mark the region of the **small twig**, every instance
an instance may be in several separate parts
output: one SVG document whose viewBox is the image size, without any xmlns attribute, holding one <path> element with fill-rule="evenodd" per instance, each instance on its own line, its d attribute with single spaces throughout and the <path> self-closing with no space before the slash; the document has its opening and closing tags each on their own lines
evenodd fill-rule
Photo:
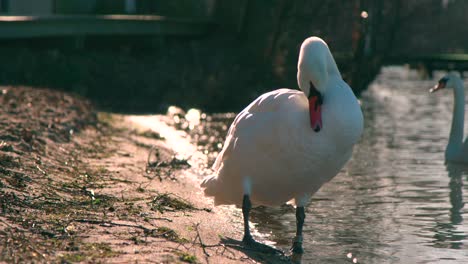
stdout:
<svg viewBox="0 0 468 264">
<path fill-rule="evenodd" d="M 2 187 L 5 188 L 6 188 L 14 190 L 23 194 L 28 194 L 30 193 L 24 190 L 19 189 L 19 188 L 9 185 L 6 185 L 6 184 Z"/>
<path fill-rule="evenodd" d="M 36 165 L 36 167 L 43 175 L 47 175 L 47 174 L 44 170 L 39 167 L 39 165 Z"/>
<path fill-rule="evenodd" d="M 13 228 L 13 226 L 12 226 L 1 218 L 0 217 L 0 222 L 6 225 L 10 228 Z"/>
<path fill-rule="evenodd" d="M 116 223 L 108 221 L 97 220 L 93 219 L 75 219 L 72 221 L 76 222 L 94 224 L 98 224 L 104 226 L 115 226 L 128 227 L 137 228 L 142 230 L 146 232 L 150 232 L 153 230 L 140 225 L 136 225 L 126 224 Z"/>
<path fill-rule="evenodd" d="M 168 218 L 160 217 L 148 217 L 148 219 L 155 220 L 163 220 L 169 222 L 173 222 L 173 220 Z"/>
<path fill-rule="evenodd" d="M 233 256 L 225 256 L 230 259 L 235 259 L 235 253 L 230 250 L 226 245 L 222 244 L 221 243 L 208 245 L 203 242 L 199 229 L 199 227 L 200 223 L 198 223 L 194 226 L 196 233 L 196 235 L 192 243 L 192 245 L 196 244 L 197 239 L 198 240 L 207 259 L 207 263 L 208 261 L 208 257 L 212 257 L 211 256 L 206 250 L 206 248 L 219 248 L 220 247 L 223 249 L 221 253 L 219 253 L 218 249 L 216 251 L 217 255 L 218 254 L 224 255 L 224 252 L 228 252 Z"/>
<path fill-rule="evenodd" d="M 201 237 L 199 230 L 199 227 L 200 223 L 198 223 L 194 226 L 197 234 L 195 238 L 194 239 L 194 244 L 197 239 L 197 237 L 199 241 L 203 251 L 206 256 L 208 257 L 212 256 L 206 251 L 206 247 L 210 247 L 209 246 L 204 244 Z M 218 245 L 210 245 L 213 246 L 220 246 Z"/>
<path fill-rule="evenodd" d="M 35 252 L 40 258 L 45 259 L 45 256 L 41 253 L 35 248 L 30 244 L 28 244 L 27 247 L 31 250 Z"/>
</svg>

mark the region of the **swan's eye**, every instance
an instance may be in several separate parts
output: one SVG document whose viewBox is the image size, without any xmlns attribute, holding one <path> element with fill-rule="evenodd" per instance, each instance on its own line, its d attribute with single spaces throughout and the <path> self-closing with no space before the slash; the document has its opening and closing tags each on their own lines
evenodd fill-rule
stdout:
<svg viewBox="0 0 468 264">
<path fill-rule="evenodd" d="M 310 89 L 308 98 L 317 97 L 317 101 L 318 105 L 322 105 L 323 103 L 323 98 L 321 94 L 316 88 L 312 82 L 310 80 Z"/>
<path fill-rule="evenodd" d="M 444 85 L 447 83 L 448 79 L 448 77 L 444 77 L 442 78 L 438 81 L 440 85 L 441 84 L 445 84 Z"/>
<path fill-rule="evenodd" d="M 318 92 L 312 81 L 309 81 L 310 85 L 309 98 L 312 96 L 317 92 Z"/>
</svg>

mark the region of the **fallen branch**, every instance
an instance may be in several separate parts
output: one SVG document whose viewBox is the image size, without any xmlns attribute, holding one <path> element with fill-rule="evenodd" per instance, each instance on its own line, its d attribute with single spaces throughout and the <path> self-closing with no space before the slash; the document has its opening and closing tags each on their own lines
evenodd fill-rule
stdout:
<svg viewBox="0 0 468 264">
<path fill-rule="evenodd" d="M 140 225 L 134 225 L 128 224 L 116 223 L 109 221 L 98 220 L 92 219 L 74 219 L 71 221 L 83 223 L 96 224 L 107 227 L 113 226 L 128 227 L 140 229 L 144 231 L 145 233 L 150 232 L 153 230 Z"/>
<path fill-rule="evenodd" d="M 206 250 L 207 247 L 219 246 L 219 244 L 217 245 L 205 245 L 202 240 L 199 230 L 199 227 L 200 223 L 198 223 L 194 226 L 197 234 L 195 238 L 194 239 L 194 244 L 197 239 L 197 237 L 199 241 L 203 251 L 206 256 L 209 257 L 211 256 Z"/>
<path fill-rule="evenodd" d="M 196 235 L 192 243 L 192 246 L 196 244 L 198 240 L 201 247 L 206 257 L 207 263 L 208 261 L 208 257 L 212 256 L 207 252 L 206 248 L 220 248 L 220 247 L 224 250 L 219 254 L 223 255 L 226 251 L 230 253 L 232 256 L 225 256 L 230 259 L 236 260 L 235 255 L 235 253 L 230 250 L 226 245 L 222 244 L 221 243 L 208 245 L 204 243 L 200 234 L 199 228 L 200 222 L 193 226 L 196 232 Z M 218 250 L 216 250 L 216 253 L 218 253 Z"/>
</svg>

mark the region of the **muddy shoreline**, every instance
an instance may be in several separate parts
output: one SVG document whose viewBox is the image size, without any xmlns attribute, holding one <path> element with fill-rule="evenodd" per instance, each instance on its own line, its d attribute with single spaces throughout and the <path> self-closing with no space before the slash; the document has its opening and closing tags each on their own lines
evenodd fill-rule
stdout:
<svg viewBox="0 0 468 264">
<path fill-rule="evenodd" d="M 214 207 L 210 199 L 204 198 L 199 186 L 199 174 L 202 161 L 194 161 L 197 155 L 182 156 L 177 148 L 184 144 L 190 147 L 190 140 L 185 132 L 176 129 L 168 123 L 167 116 L 153 116 L 151 130 L 136 119 L 120 115 L 96 113 L 92 105 L 85 99 L 61 92 L 45 89 L 34 89 L 26 87 L 1 87 L 0 96 L 0 230 L 0 260 L 9 263 L 31 262 L 52 263 L 98 262 L 107 263 L 149 262 L 166 263 L 287 263 L 288 259 L 284 255 L 258 252 L 244 248 L 240 243 L 242 228 L 239 211 L 224 207 Z M 168 138 L 165 134 L 180 137 Z"/>
</svg>

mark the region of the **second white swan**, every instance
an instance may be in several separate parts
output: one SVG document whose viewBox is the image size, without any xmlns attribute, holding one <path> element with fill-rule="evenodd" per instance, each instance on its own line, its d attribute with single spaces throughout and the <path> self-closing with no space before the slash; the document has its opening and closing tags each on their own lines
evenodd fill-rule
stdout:
<svg viewBox="0 0 468 264">
<path fill-rule="evenodd" d="M 439 80 L 436 86 L 429 91 L 432 93 L 444 89 L 453 89 L 454 93 L 454 104 L 452 121 L 448 144 L 445 151 L 445 158 L 447 161 L 463 163 L 468 163 L 468 138 L 464 140 L 464 126 L 465 104 L 464 85 L 462 79 L 453 73 L 449 73 Z"/>
</svg>

